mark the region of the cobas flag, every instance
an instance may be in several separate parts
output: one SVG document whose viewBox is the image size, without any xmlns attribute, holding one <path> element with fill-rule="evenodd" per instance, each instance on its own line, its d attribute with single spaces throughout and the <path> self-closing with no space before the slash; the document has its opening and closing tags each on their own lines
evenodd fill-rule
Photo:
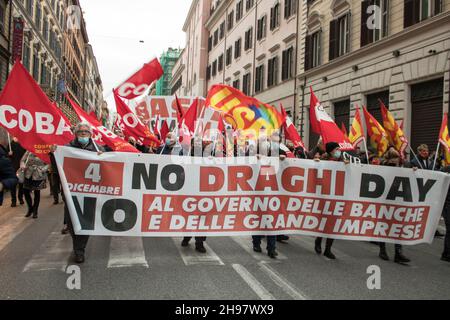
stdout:
<svg viewBox="0 0 450 320">
<path fill-rule="evenodd" d="M 349 151 L 354 150 L 353 146 L 350 142 L 348 138 L 344 134 L 338 127 L 334 121 L 328 114 L 324 109 L 320 102 L 315 95 L 311 86 L 310 118 L 312 131 L 317 134 L 321 135 L 324 143 L 325 144 L 332 142 L 336 142 L 340 145 L 340 149 L 344 151 Z"/>
<path fill-rule="evenodd" d="M 97 142 L 102 145 L 107 145 L 115 151 L 120 152 L 125 152 L 138 153 L 140 152 L 130 144 L 126 142 L 101 124 L 99 121 L 89 115 L 79 106 L 66 94 L 66 97 L 73 108 L 82 122 L 88 123 L 93 127 L 94 135 L 93 140 Z"/>
<path fill-rule="evenodd" d="M 65 145 L 73 139 L 73 135 L 71 131 L 70 125 L 65 119 L 60 110 L 53 104 L 28 72 L 20 62 L 16 61 L 3 90 L 0 96 L 0 125 L 6 129 L 10 134 L 18 138 L 21 145 L 29 151 L 35 154 L 45 162 L 50 163 L 50 159 L 48 155 L 51 145 Z"/>
<path fill-rule="evenodd" d="M 150 128 L 142 123 L 135 113 L 130 110 L 130 109 L 114 91 L 114 97 L 115 99 L 117 112 L 121 119 L 122 124 L 124 128 L 124 133 L 127 138 L 131 136 L 137 140 L 141 140 L 146 146 L 150 146 L 155 147 L 160 145 L 159 140 L 155 135 L 150 132 Z"/>
<path fill-rule="evenodd" d="M 148 89 L 152 83 L 160 78 L 164 73 L 164 72 L 157 58 L 144 65 L 144 66 L 116 89 L 118 95 L 123 98 L 131 100 L 140 96 L 144 94 Z"/>
</svg>

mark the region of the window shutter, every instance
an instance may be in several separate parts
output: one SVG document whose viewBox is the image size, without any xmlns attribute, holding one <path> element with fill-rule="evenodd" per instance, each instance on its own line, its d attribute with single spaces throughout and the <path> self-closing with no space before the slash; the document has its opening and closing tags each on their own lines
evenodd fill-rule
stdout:
<svg viewBox="0 0 450 320">
<path fill-rule="evenodd" d="M 407 28 L 419 22 L 420 22 L 420 0 L 405 0 L 404 5 L 404 28 Z"/>
<path fill-rule="evenodd" d="M 361 4 L 361 40 L 360 38 L 361 43 L 361 47 L 363 47 L 368 44 L 372 42 L 371 40 L 373 37 L 373 30 L 369 30 L 367 23 L 369 18 L 369 14 L 366 12 L 373 1 L 368 0 L 364 0 Z"/>
<path fill-rule="evenodd" d="M 285 19 L 289 17 L 289 12 L 290 0 L 285 0 L 284 5 L 284 17 Z"/>
<path fill-rule="evenodd" d="M 313 39 L 312 35 L 308 35 L 307 37 L 306 35 L 305 48 L 305 71 L 309 70 L 312 66 L 312 37 Z"/>
<path fill-rule="evenodd" d="M 347 17 L 347 24 L 346 37 L 347 41 L 346 42 L 346 53 L 348 53 L 350 52 L 351 44 L 351 31 L 352 17 L 351 12 L 348 12 Z"/>
<path fill-rule="evenodd" d="M 274 8 L 271 8 L 270 24 L 270 30 L 273 30 L 274 28 Z"/>
<path fill-rule="evenodd" d="M 329 59 L 330 61 L 336 58 L 337 54 L 338 40 L 338 33 L 337 35 L 338 29 L 338 21 L 337 19 L 330 22 L 330 30 L 329 49 Z"/>
<path fill-rule="evenodd" d="M 434 14 L 436 15 L 442 12 L 442 0 L 435 0 L 435 10 Z"/>
</svg>

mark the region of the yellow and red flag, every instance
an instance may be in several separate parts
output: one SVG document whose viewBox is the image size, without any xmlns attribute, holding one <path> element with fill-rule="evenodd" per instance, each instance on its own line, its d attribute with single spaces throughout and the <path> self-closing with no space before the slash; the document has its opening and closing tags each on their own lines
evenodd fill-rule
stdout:
<svg viewBox="0 0 450 320">
<path fill-rule="evenodd" d="M 364 111 L 367 129 L 368 134 L 370 138 L 370 142 L 372 147 L 378 151 L 378 156 L 382 157 L 387 150 L 389 145 L 389 140 L 388 135 L 385 130 L 377 120 L 369 113 L 364 106 Z"/>
<path fill-rule="evenodd" d="M 220 84 L 212 87 L 209 92 L 206 101 L 206 105 L 210 106 L 221 113 L 226 121 L 232 126 L 234 130 L 239 130 L 248 131 L 253 130 L 258 133 L 261 129 L 265 129 L 269 132 L 280 129 L 283 124 L 284 120 L 282 116 L 275 107 L 269 105 L 261 102 L 254 98 L 246 96 L 240 91 L 232 87 Z"/>
<path fill-rule="evenodd" d="M 352 124 L 349 135 L 349 139 L 352 144 L 354 148 L 364 139 L 364 134 L 361 117 L 360 110 L 358 106 L 356 106 L 356 110 L 355 117 Z"/>
<path fill-rule="evenodd" d="M 439 137 L 439 141 L 447 151 L 448 152 L 450 152 L 450 139 L 448 127 L 448 115 L 446 112 L 444 115 L 442 124 Z"/>
<path fill-rule="evenodd" d="M 381 112 L 383 119 L 383 125 L 386 132 L 388 136 L 389 143 L 393 145 L 398 152 L 403 156 L 405 151 L 409 144 L 408 140 L 405 136 L 403 131 L 399 125 L 398 125 L 393 116 L 389 111 L 380 99 Z"/>
</svg>

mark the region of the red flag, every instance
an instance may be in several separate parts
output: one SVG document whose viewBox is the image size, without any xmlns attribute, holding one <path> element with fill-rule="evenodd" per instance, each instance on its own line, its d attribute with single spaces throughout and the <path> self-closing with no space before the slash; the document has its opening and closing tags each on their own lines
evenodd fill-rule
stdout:
<svg viewBox="0 0 450 320">
<path fill-rule="evenodd" d="M 344 123 L 341 123 L 341 129 L 342 133 L 346 136 L 348 136 L 347 128 L 346 127 Z"/>
<path fill-rule="evenodd" d="M 121 116 L 123 125 L 128 133 L 137 140 L 142 140 L 144 144 L 150 146 L 155 147 L 159 145 L 159 141 L 157 137 L 151 133 L 149 127 L 144 125 L 139 119 L 136 114 L 131 111 L 129 107 L 125 104 L 119 96 L 114 93 L 114 96 L 116 104 L 117 113 Z"/>
<path fill-rule="evenodd" d="M 445 147 L 447 152 L 450 152 L 450 138 L 448 126 L 448 113 L 445 113 L 443 119 L 439 136 L 439 140 L 440 144 Z"/>
<path fill-rule="evenodd" d="M 89 123 L 93 128 L 94 132 L 94 136 L 101 136 L 101 140 L 115 151 L 124 152 L 138 153 L 140 152 L 130 144 L 125 141 L 106 128 L 94 118 L 91 117 L 66 94 L 66 98 L 72 106 L 81 121 Z M 93 137 L 93 139 L 98 141 L 101 143 L 98 139 Z"/>
<path fill-rule="evenodd" d="M 36 155 L 45 162 L 50 163 L 50 159 L 48 155 L 51 145 L 64 145 L 70 142 L 74 137 L 70 128 L 70 124 L 66 122 L 59 109 L 55 107 L 21 63 L 17 59 L 0 96 L 0 126 L 4 127 L 11 135 L 17 137 L 23 147 Z"/>
<path fill-rule="evenodd" d="M 177 96 L 178 95 L 175 95 L 176 101 L 177 114 L 177 118 L 179 126 L 181 125 L 182 119 L 184 115 L 183 109 L 179 100 Z"/>
<path fill-rule="evenodd" d="M 345 151 L 354 149 L 348 138 L 341 131 L 333 120 L 327 113 L 324 109 L 320 102 L 314 94 L 312 87 L 311 88 L 311 108 L 310 113 L 311 125 L 314 132 L 321 135 L 323 139 L 325 145 L 330 142 L 335 142 L 339 144 L 341 150 Z"/>
<path fill-rule="evenodd" d="M 220 133 L 224 133 L 225 131 L 225 126 L 223 117 L 220 113 L 218 124 L 218 130 Z"/>
<path fill-rule="evenodd" d="M 164 73 L 164 72 L 157 58 L 153 59 L 153 60 L 146 64 L 137 72 L 117 88 L 117 94 L 121 97 L 127 99 L 133 99 L 142 95 L 146 92 L 152 83 L 160 78 Z"/>
<path fill-rule="evenodd" d="M 163 123 L 161 129 L 161 142 L 163 142 L 164 143 L 166 138 L 170 131 L 167 121 L 163 121 Z"/>
<path fill-rule="evenodd" d="M 195 124 L 197 117 L 198 111 L 198 107 L 199 101 L 197 97 L 192 104 L 187 112 L 183 116 L 181 119 L 181 124 L 180 122 L 179 127 L 183 129 L 187 128 L 192 135 L 195 131 Z"/>
<path fill-rule="evenodd" d="M 161 134 L 159 128 L 160 117 L 161 116 L 157 115 L 153 129 L 153 133 L 161 138 Z"/>
<path fill-rule="evenodd" d="M 295 147 L 301 147 L 304 149 L 306 149 L 302 140 L 297 130 L 297 129 L 288 115 L 286 111 L 282 105 L 281 104 L 281 109 L 284 120 L 283 126 L 286 138 L 291 141 L 292 141 Z"/>
</svg>

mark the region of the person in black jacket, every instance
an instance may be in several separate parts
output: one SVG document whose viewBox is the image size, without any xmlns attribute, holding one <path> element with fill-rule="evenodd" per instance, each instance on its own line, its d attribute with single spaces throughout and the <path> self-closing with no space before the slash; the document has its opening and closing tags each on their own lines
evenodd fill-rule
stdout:
<svg viewBox="0 0 450 320">
<path fill-rule="evenodd" d="M 101 146 L 97 146 L 92 139 L 92 129 L 90 125 L 85 123 L 80 123 L 75 127 L 74 132 L 76 138 L 66 146 L 92 152 L 96 152 L 100 154 L 104 152 L 104 150 Z M 72 221 L 67 204 L 67 200 L 66 198 L 64 207 L 65 221 L 67 222 L 70 233 L 72 237 L 73 243 L 73 249 L 76 263 L 84 263 L 85 259 L 85 249 L 89 240 L 89 236 L 75 234 Z M 53 146 L 52 151 L 56 150 L 57 146 Z"/>
<path fill-rule="evenodd" d="M 4 190 L 6 189 L 10 190 L 16 187 L 17 181 L 16 173 L 11 162 L 7 156 L 7 152 L 3 145 L 0 145 L 0 206 L 2 206 L 3 202 Z"/>
<path fill-rule="evenodd" d="M 409 165 L 411 167 L 415 170 L 421 169 L 426 170 L 433 170 L 433 167 L 436 171 L 440 170 L 440 166 L 438 162 L 434 163 L 434 158 L 430 157 L 429 147 L 427 145 L 423 144 L 417 148 L 417 153 L 418 151 L 417 157 L 413 157 Z"/>
<path fill-rule="evenodd" d="M 11 142 L 11 152 L 8 154 L 16 173 L 20 167 L 20 162 L 22 158 L 26 151 L 20 144 L 15 136 Z M 11 189 L 11 207 L 17 207 L 17 199 L 19 202 L 22 206 L 24 203 L 24 194 L 23 183 L 17 183 L 17 185 Z"/>
<path fill-rule="evenodd" d="M 450 262 L 450 189 L 449 189 L 446 200 L 444 208 L 443 215 L 446 227 L 446 233 L 444 243 L 444 251 L 441 258 L 442 261 Z M 444 172 L 449 173 L 450 173 L 450 166 L 446 166 L 443 170 Z"/>
</svg>

